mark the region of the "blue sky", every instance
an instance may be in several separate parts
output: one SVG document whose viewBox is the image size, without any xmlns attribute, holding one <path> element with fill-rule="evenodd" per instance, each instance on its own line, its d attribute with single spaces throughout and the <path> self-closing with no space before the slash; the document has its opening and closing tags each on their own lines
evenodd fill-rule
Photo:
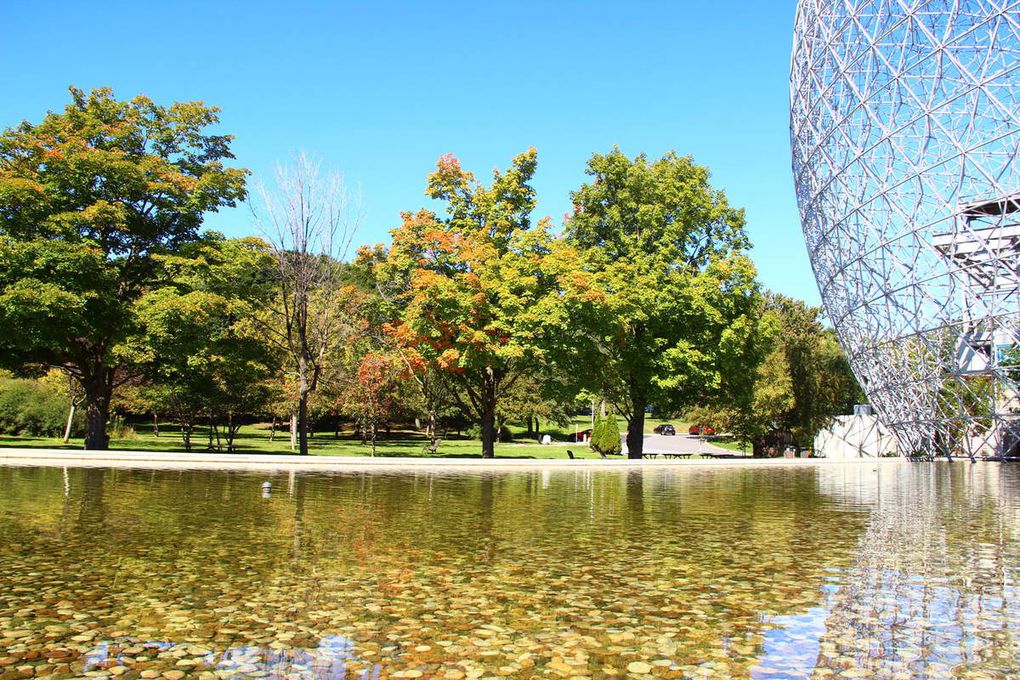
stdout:
<svg viewBox="0 0 1020 680">
<path fill-rule="evenodd" d="M 715 185 L 725 190 L 732 204 L 746 209 L 754 257 L 766 286 L 817 304 L 818 297 L 801 236 L 790 169 L 788 129 L 788 78 L 795 0 L 616 2 L 261 2 L 39 2 L 4 0 L 0 7 L 0 127 L 65 106 L 69 83 L 84 88 L 111 85 L 122 99 L 143 92 L 161 103 L 198 99 L 221 107 L 222 131 L 235 135 L 236 163 L 264 175 L 294 150 L 311 151 L 345 172 L 349 184 L 360 188 L 366 216 L 357 242 L 380 243 L 399 222 L 399 212 L 424 206 L 424 178 L 442 153 L 453 152 L 482 179 L 530 145 L 538 148 L 538 216 L 551 215 L 559 225 L 590 154 L 619 145 L 625 153 L 659 155 L 672 148 L 711 168 Z M 210 215 L 206 225 L 236 236 L 254 231 L 246 210 Z"/>
</svg>

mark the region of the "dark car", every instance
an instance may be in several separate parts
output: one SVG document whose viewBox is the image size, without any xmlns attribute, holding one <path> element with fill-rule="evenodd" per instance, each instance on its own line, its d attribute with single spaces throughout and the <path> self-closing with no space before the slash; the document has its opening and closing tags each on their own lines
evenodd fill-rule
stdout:
<svg viewBox="0 0 1020 680">
<path fill-rule="evenodd" d="M 660 424 L 653 429 L 653 433 L 657 434 L 669 436 L 675 436 L 676 432 L 675 427 L 671 424 Z"/>
</svg>

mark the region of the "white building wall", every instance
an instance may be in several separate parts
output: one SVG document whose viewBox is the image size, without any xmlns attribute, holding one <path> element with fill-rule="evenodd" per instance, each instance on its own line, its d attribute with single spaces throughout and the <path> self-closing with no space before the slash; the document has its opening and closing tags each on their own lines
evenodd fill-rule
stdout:
<svg viewBox="0 0 1020 680">
<path fill-rule="evenodd" d="M 852 459 L 866 457 L 878 457 L 891 454 L 899 455 L 898 445 L 891 432 L 873 415 L 849 415 L 836 417 L 830 427 L 819 432 L 814 441 L 815 455 L 833 459 Z"/>
</svg>

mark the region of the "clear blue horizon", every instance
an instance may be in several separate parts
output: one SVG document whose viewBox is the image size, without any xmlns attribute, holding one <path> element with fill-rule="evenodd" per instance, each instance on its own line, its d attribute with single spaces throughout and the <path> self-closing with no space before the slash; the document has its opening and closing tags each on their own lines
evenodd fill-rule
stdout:
<svg viewBox="0 0 1020 680">
<path fill-rule="evenodd" d="M 559 226 L 591 154 L 618 146 L 629 155 L 645 152 L 653 158 L 673 149 L 712 169 L 714 185 L 725 191 L 732 205 L 746 209 L 753 258 L 767 288 L 818 304 L 819 298 L 803 244 L 790 167 L 787 88 L 795 2 L 682 2 L 590 3 L 384 3 L 371 6 L 346 2 L 264 3 L 10 2 L 0 12 L 8 31 L 0 45 L 0 128 L 40 119 L 47 110 L 61 110 L 69 100 L 67 87 L 112 86 L 120 99 L 143 93 L 164 104 L 179 100 L 199 100 L 221 108 L 221 131 L 235 135 L 236 164 L 264 178 L 293 152 L 305 150 L 344 172 L 350 186 L 360 191 L 366 211 L 357 244 L 386 243 L 402 212 L 427 205 L 423 183 L 440 155 L 451 151 L 483 181 L 520 151 L 535 146 L 539 153 L 537 218 L 549 214 Z M 247 209 L 210 214 L 205 225 L 232 235 L 255 233 Z"/>
</svg>

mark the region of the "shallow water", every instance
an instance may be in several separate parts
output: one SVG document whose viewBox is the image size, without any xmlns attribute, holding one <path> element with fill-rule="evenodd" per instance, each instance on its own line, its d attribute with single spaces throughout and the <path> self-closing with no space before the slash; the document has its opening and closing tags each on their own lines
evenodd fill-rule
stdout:
<svg viewBox="0 0 1020 680">
<path fill-rule="evenodd" d="M 275 677 L 280 678 L 527 677 L 1015 677 L 1020 671 L 1020 606 L 1015 593 L 1020 553 L 1013 536 L 1020 507 L 1020 469 L 992 464 L 903 464 L 784 468 L 510 472 L 489 475 L 447 472 L 268 475 L 264 473 L 0 467 L 0 680 L 17 677 Z M 267 499 L 260 488 L 267 478 L 274 486 Z"/>
</svg>

